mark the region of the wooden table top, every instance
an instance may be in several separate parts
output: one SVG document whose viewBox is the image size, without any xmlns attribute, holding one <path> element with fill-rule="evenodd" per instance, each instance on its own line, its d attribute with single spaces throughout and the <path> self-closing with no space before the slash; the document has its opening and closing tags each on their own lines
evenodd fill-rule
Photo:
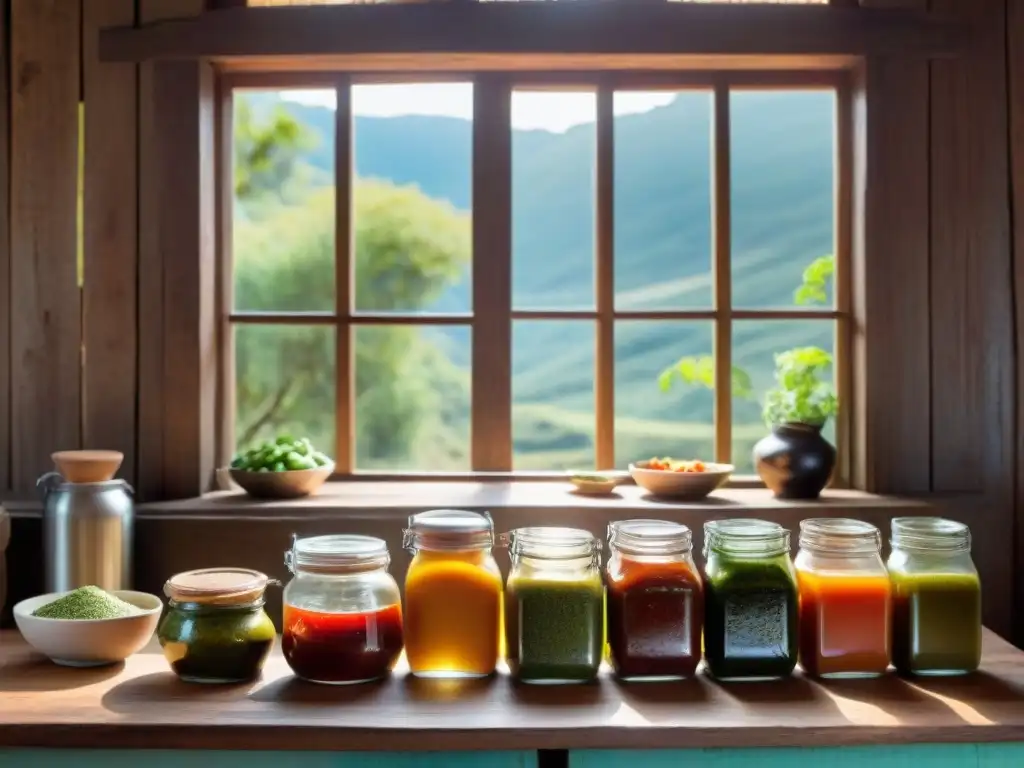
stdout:
<svg viewBox="0 0 1024 768">
<path fill-rule="evenodd" d="M 986 630 L 983 669 L 973 676 L 908 682 L 891 675 L 880 679 L 832 682 L 820 685 L 798 676 L 786 681 L 722 685 L 702 675 L 692 681 L 622 685 L 605 675 L 594 686 L 516 686 L 503 674 L 489 680 L 465 683 L 417 680 L 400 671 L 384 683 L 346 687 L 317 686 L 294 679 L 278 651 L 270 659 L 261 682 L 239 686 L 196 686 L 177 681 L 154 643 L 122 665 L 82 670 L 58 667 L 29 649 L 16 631 L 0 632 L 0 747 L 68 747 L 295 750 L 454 750 L 823 746 L 925 742 L 1024 741 L 1024 654 Z"/>
</svg>

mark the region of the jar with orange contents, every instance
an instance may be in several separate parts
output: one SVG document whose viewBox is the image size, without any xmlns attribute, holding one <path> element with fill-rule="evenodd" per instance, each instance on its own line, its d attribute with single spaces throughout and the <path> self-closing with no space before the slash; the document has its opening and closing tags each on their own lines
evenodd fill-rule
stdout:
<svg viewBox="0 0 1024 768">
<path fill-rule="evenodd" d="M 808 519 L 800 524 L 800 550 L 795 558 L 799 595 L 799 657 L 801 665 L 808 674 L 818 677 L 869 677 L 883 674 L 889 666 L 891 651 L 891 586 L 889 576 L 881 555 L 881 535 L 877 528 L 865 522 L 849 519 Z"/>
<path fill-rule="evenodd" d="M 495 671 L 499 655 L 503 586 L 502 577 L 492 553 L 494 540 L 493 523 L 488 515 L 462 510 L 434 510 L 413 515 L 405 532 L 405 545 L 413 555 L 405 581 L 405 644 L 407 661 L 412 674 L 424 677 L 486 677 Z"/>
</svg>

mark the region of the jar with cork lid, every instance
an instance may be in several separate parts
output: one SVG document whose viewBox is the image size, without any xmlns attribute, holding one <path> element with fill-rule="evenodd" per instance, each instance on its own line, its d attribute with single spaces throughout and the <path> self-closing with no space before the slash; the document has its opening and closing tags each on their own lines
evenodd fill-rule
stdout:
<svg viewBox="0 0 1024 768">
<path fill-rule="evenodd" d="M 169 599 L 168 609 L 156 633 L 164 654 L 174 672 L 184 681 L 199 683 L 240 683 L 257 679 L 272 648 L 276 634 L 273 622 L 264 610 L 264 593 L 269 584 L 277 584 L 259 571 L 237 568 L 209 568 L 178 573 L 166 582 L 164 591 Z"/>
</svg>

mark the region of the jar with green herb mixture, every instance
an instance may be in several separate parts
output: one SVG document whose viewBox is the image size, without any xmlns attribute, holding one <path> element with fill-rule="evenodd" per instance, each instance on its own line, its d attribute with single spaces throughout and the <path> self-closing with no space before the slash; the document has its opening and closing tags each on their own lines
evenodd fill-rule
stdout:
<svg viewBox="0 0 1024 768">
<path fill-rule="evenodd" d="M 705 595 L 704 654 L 708 670 L 714 677 L 724 680 L 759 680 L 781 678 L 791 674 L 797 662 L 798 644 L 798 594 L 795 570 L 790 557 L 790 533 L 774 522 L 749 519 L 708 521 L 705 525 Z"/>
<path fill-rule="evenodd" d="M 506 588 L 505 617 L 508 663 L 513 676 L 525 683 L 584 683 L 596 679 L 604 651 L 604 615 L 605 595 L 600 566 L 601 543 L 587 531 L 578 529 L 534 527 L 514 530 L 507 537 L 512 564 Z"/>
<path fill-rule="evenodd" d="M 274 644 L 276 628 L 264 609 L 264 593 L 271 581 L 262 573 L 245 569 L 214 568 L 185 572 L 174 576 L 165 583 L 165 593 L 169 599 L 168 609 L 158 628 L 157 635 L 165 657 L 174 672 L 184 681 L 200 683 L 240 683 L 257 679 Z"/>
</svg>

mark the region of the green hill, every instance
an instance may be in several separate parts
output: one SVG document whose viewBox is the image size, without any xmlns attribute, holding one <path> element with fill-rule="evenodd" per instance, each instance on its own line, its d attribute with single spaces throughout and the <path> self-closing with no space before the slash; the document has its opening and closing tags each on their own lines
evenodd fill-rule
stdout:
<svg viewBox="0 0 1024 768">
<path fill-rule="evenodd" d="M 833 249 L 833 98 L 828 93 L 746 92 L 732 96 L 733 303 L 742 308 L 793 307 L 792 294 L 807 263 Z M 709 309 L 712 300 L 710 98 L 703 93 L 684 93 L 666 107 L 615 119 L 615 284 L 617 309 Z M 594 192 L 593 185 L 594 130 L 591 124 L 556 134 L 539 131 L 513 132 L 513 301 L 521 309 L 580 309 L 593 307 Z M 517 466 L 541 468 L 584 466 L 592 462 L 594 341 L 590 322 L 520 322 L 514 326 L 514 420 Z M 703 321 L 621 321 L 616 328 L 617 457 L 621 463 L 652 454 L 710 457 L 712 398 L 708 391 L 678 387 L 668 394 L 658 391 L 657 374 L 680 356 L 710 353 L 712 345 L 711 323 Z M 471 202 L 471 124 L 463 119 L 421 117 L 355 119 L 356 174 L 419 187 L 426 194 L 467 210 Z M 736 322 L 733 362 L 749 371 L 758 393 L 771 383 L 772 353 L 797 345 L 832 346 L 832 323 L 820 321 Z M 284 101 L 285 108 L 321 138 L 303 157 L 322 184 L 333 166 L 332 111 Z M 758 404 L 741 400 L 735 404 L 734 460 L 748 470 L 750 448 L 764 432 Z M 468 275 L 445 291 L 431 308 L 442 311 L 470 310 Z M 457 366 L 468 367 L 469 346 L 466 334 L 449 334 L 444 350 Z M 280 103 L 276 94 L 259 94 L 253 103 L 259 111 Z"/>
</svg>

